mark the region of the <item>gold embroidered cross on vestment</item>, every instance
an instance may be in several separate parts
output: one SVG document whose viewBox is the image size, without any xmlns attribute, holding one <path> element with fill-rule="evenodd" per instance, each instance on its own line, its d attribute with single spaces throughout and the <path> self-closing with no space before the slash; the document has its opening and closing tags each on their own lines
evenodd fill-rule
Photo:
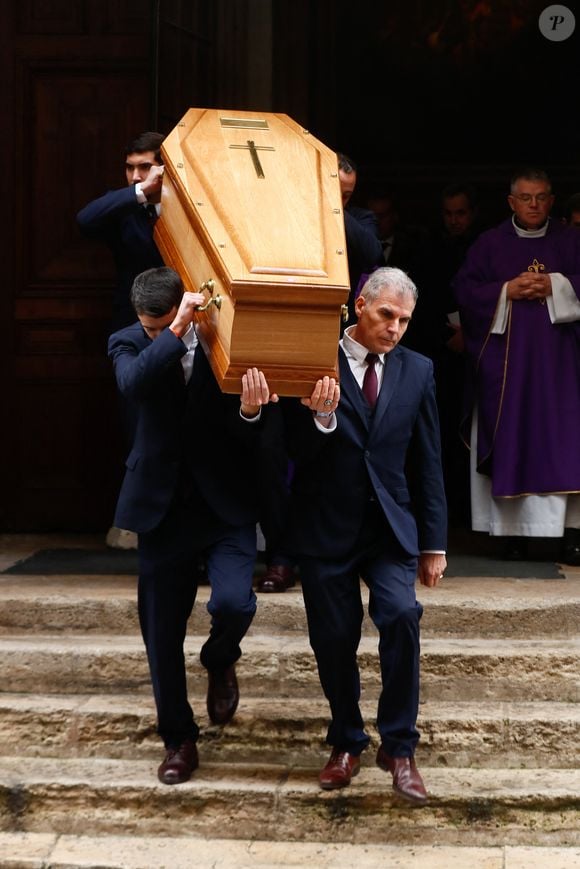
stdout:
<svg viewBox="0 0 580 869">
<path fill-rule="evenodd" d="M 535 257 L 532 264 L 527 268 L 528 272 L 532 272 L 536 273 L 545 272 L 545 264 L 541 263 Z M 543 306 L 546 303 L 544 298 L 539 298 L 538 300 Z"/>
</svg>

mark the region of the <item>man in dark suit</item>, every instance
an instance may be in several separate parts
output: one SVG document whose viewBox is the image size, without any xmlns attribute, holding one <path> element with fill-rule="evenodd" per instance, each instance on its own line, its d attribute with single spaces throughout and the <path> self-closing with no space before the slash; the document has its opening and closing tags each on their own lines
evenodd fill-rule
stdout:
<svg viewBox="0 0 580 869">
<path fill-rule="evenodd" d="M 131 303 L 130 294 L 134 278 L 146 269 L 162 266 L 163 262 L 153 238 L 154 225 L 160 207 L 161 189 L 164 169 L 160 152 L 164 136 L 158 132 L 148 131 L 140 134 L 127 144 L 125 151 L 125 174 L 127 181 L 126 187 L 109 191 L 86 205 L 77 215 L 77 222 L 84 236 L 102 241 L 111 251 L 117 273 L 117 281 L 113 297 L 111 332 L 133 323 L 135 314 Z"/>
<path fill-rule="evenodd" d="M 370 273 L 373 269 L 383 263 L 383 252 L 379 237 L 376 215 L 369 209 L 355 205 L 352 200 L 357 182 L 358 171 L 353 159 L 342 153 L 338 153 L 338 171 L 343 205 L 349 274 L 350 292 L 348 301 L 349 323 L 355 323 L 354 305 L 359 282 L 362 274 Z"/>
<path fill-rule="evenodd" d="M 113 293 L 110 332 L 116 331 L 134 322 L 135 314 L 130 297 L 134 277 L 147 269 L 163 265 L 163 260 L 153 238 L 154 226 L 160 207 L 163 168 L 160 150 L 164 136 L 158 132 L 148 131 L 140 134 L 130 141 L 125 148 L 125 173 L 127 184 L 124 188 L 112 190 L 87 204 L 77 215 L 77 222 L 82 233 L 87 237 L 104 243 L 112 253 L 117 275 Z M 113 548 L 128 549 L 137 547 L 136 535 L 128 529 L 113 526 L 107 532 L 106 543 Z M 130 407 L 126 404 L 121 407 L 121 419 L 125 441 L 130 450 L 136 423 Z"/>
<path fill-rule="evenodd" d="M 196 561 L 202 552 L 206 558 L 211 591 L 208 609 L 211 616 L 211 630 L 199 656 L 208 673 L 207 711 L 213 724 L 226 725 L 235 713 L 239 697 L 235 664 L 241 654 L 240 644 L 254 616 L 257 601 L 251 585 L 256 553 L 257 513 L 255 475 L 261 408 L 270 398 L 263 374 L 252 368 L 243 376 L 241 400 L 221 392 L 198 340 L 193 322 L 196 307 L 206 301 L 201 293 L 184 293 L 180 277 L 169 267 L 142 272 L 134 281 L 131 297 L 139 321 L 113 334 L 109 340 L 109 356 L 113 360 L 117 385 L 124 399 L 133 405 L 137 422 L 133 445 L 128 457 L 115 517 L 116 525 L 138 532 L 139 560 L 138 606 L 141 629 L 147 652 L 158 716 L 158 731 L 166 746 L 166 755 L 158 771 L 159 780 L 170 785 L 188 780 L 198 764 L 196 743 L 200 732 L 188 701 L 183 647 L 187 622 L 197 594 Z"/>
<path fill-rule="evenodd" d="M 287 410 L 290 449 L 296 463 L 288 546 L 298 555 L 311 644 L 316 657 L 322 687 L 330 705 L 331 719 L 326 742 L 333 747 L 330 759 L 319 776 L 322 789 L 346 787 L 360 768 L 360 755 L 369 743 L 359 708 L 360 687 L 357 655 L 363 615 L 360 577 L 370 591 L 369 613 L 379 632 L 379 652 L 382 680 L 377 721 L 381 741 L 376 764 L 392 773 L 395 793 L 419 805 L 428 798 L 413 756 L 419 735 L 416 728 L 419 693 L 419 621 L 423 610 L 415 595 L 415 578 L 428 587 L 436 586 L 446 567 L 446 508 L 441 467 L 439 434 L 432 361 L 399 345 L 416 303 L 416 287 L 402 270 L 382 267 L 371 275 L 355 303 L 357 323 L 344 332 L 339 353 L 341 399 L 335 414 L 331 403 L 315 416 L 328 427 L 313 426 L 307 410 L 295 401 Z"/>
</svg>

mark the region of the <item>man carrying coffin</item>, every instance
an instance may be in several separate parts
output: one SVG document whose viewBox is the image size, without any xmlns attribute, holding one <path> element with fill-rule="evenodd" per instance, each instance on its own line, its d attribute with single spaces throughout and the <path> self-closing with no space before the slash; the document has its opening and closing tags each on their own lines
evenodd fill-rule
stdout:
<svg viewBox="0 0 580 869">
<path fill-rule="evenodd" d="M 200 660 L 208 672 L 207 711 L 212 724 L 225 725 L 232 719 L 238 704 L 239 694 L 235 665 L 241 654 L 240 644 L 252 621 L 257 605 L 252 583 L 256 553 L 258 442 L 264 405 L 278 398 L 270 393 L 262 372 L 251 367 L 243 376 L 241 397 L 221 393 L 198 339 L 194 322 L 196 308 L 206 301 L 202 293 L 184 293 L 180 276 L 169 267 L 151 269 L 135 277 L 131 295 L 138 322 L 111 335 L 108 354 L 113 361 L 118 388 L 126 401 L 134 405 L 137 427 L 116 509 L 115 524 L 138 533 L 139 568 L 138 601 L 140 625 L 147 652 L 158 717 L 158 730 L 167 750 L 158 772 L 159 780 L 169 785 L 187 781 L 198 765 L 197 741 L 200 732 L 187 696 L 184 644 L 187 622 L 197 594 L 197 558 L 205 556 L 211 589 L 208 610 L 211 616 L 211 633 L 201 649 Z M 314 409 L 322 410 L 331 388 L 327 378 L 317 383 L 310 400 Z"/>
<path fill-rule="evenodd" d="M 419 697 L 419 625 L 422 609 L 415 592 L 416 579 L 429 588 L 438 584 L 446 565 L 446 507 L 441 466 L 439 432 L 432 361 L 398 344 L 415 309 L 416 287 L 402 270 L 382 267 L 371 275 L 355 302 L 356 324 L 347 328 L 340 343 L 339 358 L 341 400 L 337 409 L 334 401 L 313 414 L 327 429 L 319 432 L 306 409 L 295 402 L 287 407 L 290 448 L 296 465 L 292 494 L 288 546 L 298 556 L 311 645 L 316 657 L 321 684 L 330 707 L 331 719 L 327 737 L 332 753 L 318 780 L 323 790 L 347 787 L 360 768 L 360 756 L 370 741 L 359 709 L 360 683 L 357 656 L 363 615 L 360 579 L 369 587 L 369 613 L 378 631 L 382 688 L 376 721 L 381 743 L 375 762 L 391 775 L 396 794 L 419 806 L 427 801 L 427 792 L 413 757 L 419 736 L 416 726 Z"/>
</svg>

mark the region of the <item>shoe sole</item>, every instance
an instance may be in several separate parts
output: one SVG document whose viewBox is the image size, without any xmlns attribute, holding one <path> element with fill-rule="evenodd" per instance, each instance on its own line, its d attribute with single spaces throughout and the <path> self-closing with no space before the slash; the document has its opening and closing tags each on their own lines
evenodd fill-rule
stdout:
<svg viewBox="0 0 580 869">
<path fill-rule="evenodd" d="M 404 800 L 405 802 L 418 807 L 425 806 L 428 802 L 428 798 L 414 797 L 404 792 L 397 788 L 393 784 L 393 791 L 397 797 Z"/>
</svg>

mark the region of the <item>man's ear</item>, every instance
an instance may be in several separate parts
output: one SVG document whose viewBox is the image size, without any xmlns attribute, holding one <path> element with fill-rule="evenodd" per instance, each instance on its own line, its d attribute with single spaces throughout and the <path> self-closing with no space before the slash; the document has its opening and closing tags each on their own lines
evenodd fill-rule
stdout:
<svg viewBox="0 0 580 869">
<path fill-rule="evenodd" d="M 366 299 L 363 295 L 359 295 L 355 301 L 355 307 L 354 305 L 355 313 L 359 317 L 366 303 Z"/>
</svg>

